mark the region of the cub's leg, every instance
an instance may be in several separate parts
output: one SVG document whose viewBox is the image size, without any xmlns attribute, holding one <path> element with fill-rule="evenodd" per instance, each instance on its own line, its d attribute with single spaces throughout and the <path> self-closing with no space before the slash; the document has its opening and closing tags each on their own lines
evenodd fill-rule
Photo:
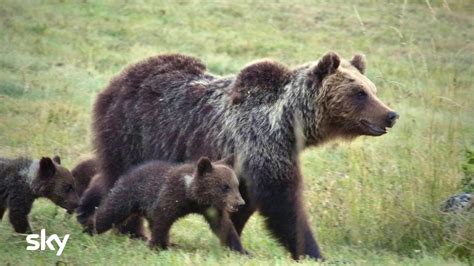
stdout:
<svg viewBox="0 0 474 266">
<path fill-rule="evenodd" d="M 169 240 L 169 233 L 172 225 L 178 218 L 176 214 L 170 211 L 165 214 L 156 210 L 152 220 L 149 220 L 151 232 L 151 239 L 149 242 L 150 248 L 160 248 L 164 250 L 168 249 L 169 245 L 170 245 Z"/>
<path fill-rule="evenodd" d="M 85 227 L 85 231 L 91 231 L 91 226 L 90 222 L 93 218 L 94 213 L 96 208 L 100 205 L 102 199 L 107 193 L 107 188 L 105 184 L 106 183 L 101 180 L 101 176 L 93 178 L 88 188 L 84 192 L 81 198 L 79 206 L 76 210 L 77 215 L 77 219 L 80 224 Z"/>
<path fill-rule="evenodd" d="M 244 254 L 249 254 L 243 247 L 239 236 L 229 216 L 229 213 L 222 211 L 218 211 L 212 208 L 210 208 L 204 212 L 204 216 L 211 228 L 214 233 L 219 237 L 221 244 L 228 247 L 232 250 Z"/>
<path fill-rule="evenodd" d="M 139 239 L 147 240 L 147 239 L 144 233 L 143 220 L 142 216 L 140 215 L 133 215 L 127 219 L 122 223 L 117 226 L 117 230 L 121 233 L 130 235 L 131 238 L 141 238 Z"/>
<path fill-rule="evenodd" d="M 30 225 L 28 221 L 28 214 L 30 213 L 34 199 L 22 197 L 19 195 L 15 195 L 15 197 L 10 198 L 8 203 L 9 209 L 9 218 L 10 222 L 14 228 L 15 232 L 20 233 L 30 233 L 31 229 Z"/>
<path fill-rule="evenodd" d="M 137 210 L 137 204 L 133 197 L 131 199 L 131 196 L 126 189 L 117 188 L 112 190 L 99 207 L 96 211 L 95 220 L 95 231 L 100 234 L 110 229 L 115 226 L 119 228 L 121 224 L 126 223 L 128 218 L 137 219 L 141 219 L 138 217 L 134 217 Z"/>
</svg>

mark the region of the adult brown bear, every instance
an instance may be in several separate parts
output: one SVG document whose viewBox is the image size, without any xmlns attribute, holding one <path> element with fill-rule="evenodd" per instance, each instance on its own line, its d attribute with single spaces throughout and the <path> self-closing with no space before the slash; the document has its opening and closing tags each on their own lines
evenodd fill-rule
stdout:
<svg viewBox="0 0 474 266">
<path fill-rule="evenodd" d="M 94 107 L 93 121 L 94 143 L 97 155 L 101 180 L 86 191 L 78 211 L 78 221 L 86 223 L 104 194 L 126 170 L 146 160 L 154 159 L 182 162 L 208 156 L 215 161 L 233 153 L 238 157 L 236 168 L 241 181 L 240 190 L 247 204 L 231 217 L 235 227 L 233 235 L 229 236 L 227 245 L 234 250 L 243 252 L 239 237 L 249 217 L 257 210 L 264 216 L 268 229 L 291 253 L 295 259 L 305 256 L 321 258 L 320 250 L 313 236 L 302 205 L 302 179 L 300 171 L 298 156 L 302 149 L 320 144 L 337 137 L 348 139 L 361 135 L 379 136 L 386 133 L 386 128 L 393 126 L 398 115 L 386 106 L 377 98 L 375 85 L 363 75 L 365 64 L 363 57 L 356 54 L 351 61 L 341 60 L 337 54 L 329 52 L 318 61 L 293 69 L 271 61 L 261 61 L 248 65 L 238 75 L 229 77 L 218 77 L 205 72 L 206 67 L 196 58 L 175 54 L 152 57 L 129 67 L 111 81 L 107 88 L 99 94 Z M 141 221 L 131 220 L 121 231 L 141 236 Z"/>
</svg>

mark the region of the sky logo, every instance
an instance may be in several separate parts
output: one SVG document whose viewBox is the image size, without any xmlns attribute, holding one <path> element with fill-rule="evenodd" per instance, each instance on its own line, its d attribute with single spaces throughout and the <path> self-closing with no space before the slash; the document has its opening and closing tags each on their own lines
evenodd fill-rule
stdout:
<svg viewBox="0 0 474 266">
<path fill-rule="evenodd" d="M 31 245 L 26 246 L 26 250 L 32 250 L 34 251 L 39 249 L 43 251 L 47 248 L 52 251 L 56 251 L 55 242 L 58 250 L 56 254 L 58 256 L 60 256 L 64 250 L 65 247 L 70 235 L 68 234 L 65 235 L 61 241 L 58 235 L 53 234 L 48 237 L 46 235 L 46 230 L 41 228 L 40 235 L 36 234 L 30 234 L 26 236 L 26 242 Z M 35 240 L 38 239 L 40 240 Z"/>
</svg>

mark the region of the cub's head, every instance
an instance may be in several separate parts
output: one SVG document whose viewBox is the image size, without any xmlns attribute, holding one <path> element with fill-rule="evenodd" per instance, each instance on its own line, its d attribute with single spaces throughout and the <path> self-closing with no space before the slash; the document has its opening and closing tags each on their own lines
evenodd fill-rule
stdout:
<svg viewBox="0 0 474 266">
<path fill-rule="evenodd" d="M 97 174 L 98 170 L 97 165 L 97 161 L 94 157 L 89 159 L 85 160 L 82 161 L 71 170 L 71 174 L 72 174 L 75 180 L 76 187 L 76 191 L 79 196 L 80 197 L 84 192 L 87 188 L 93 177 Z"/>
<path fill-rule="evenodd" d="M 79 198 L 75 188 L 76 188 L 75 181 L 71 173 L 65 168 L 61 164 L 59 156 L 55 156 L 54 158 L 44 157 L 40 159 L 37 175 L 34 182 L 34 186 L 38 194 L 49 199 L 59 206 L 66 209 L 68 213 L 72 213 L 79 203 Z"/>
<path fill-rule="evenodd" d="M 207 204 L 221 210 L 225 210 L 229 212 L 233 212 L 237 211 L 239 207 L 245 204 L 245 203 L 239 191 L 239 182 L 235 173 L 232 169 L 233 165 L 233 156 L 220 161 L 212 162 L 206 157 L 201 157 L 197 163 L 197 164 L 193 179 L 193 186 L 194 196 L 199 203 L 203 204 Z"/>
<path fill-rule="evenodd" d="M 364 75 L 366 63 L 363 55 L 356 55 L 349 61 L 341 60 L 337 54 L 330 52 L 321 58 L 318 62 L 309 72 L 309 80 L 315 81 L 310 84 L 310 89 L 319 90 L 316 94 L 315 103 L 319 112 L 317 116 L 321 117 L 320 126 L 327 137 L 341 137 L 350 139 L 362 135 L 379 136 L 387 133 L 387 128 L 391 128 L 395 123 L 399 116 L 398 114 L 384 104 L 377 96 L 377 89 L 373 83 Z"/>
</svg>

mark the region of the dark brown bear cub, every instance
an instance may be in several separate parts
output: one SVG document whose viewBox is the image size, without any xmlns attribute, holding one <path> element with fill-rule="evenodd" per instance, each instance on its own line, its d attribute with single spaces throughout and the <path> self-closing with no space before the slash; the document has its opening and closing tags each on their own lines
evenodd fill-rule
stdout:
<svg viewBox="0 0 474 266">
<path fill-rule="evenodd" d="M 73 177 L 69 171 L 60 165 L 60 158 L 56 156 L 52 159 L 48 157 L 44 157 L 39 160 L 33 160 L 25 158 L 13 159 L 0 158 L 0 220 L 6 209 L 9 209 L 9 219 L 16 232 L 21 233 L 32 232 L 28 220 L 28 215 L 32 207 L 34 200 L 40 197 L 45 197 L 49 199 L 59 206 L 65 208 L 70 214 L 78 206 L 79 200 L 78 196 L 75 191 L 75 183 Z"/>
<path fill-rule="evenodd" d="M 97 173 L 97 163 L 95 158 L 88 158 L 90 159 L 83 160 L 72 169 L 71 172 L 75 180 L 76 184 L 76 190 L 79 196 L 81 196 L 87 188 L 93 178 Z"/>
<path fill-rule="evenodd" d="M 132 216 L 144 216 L 149 222 L 152 235 L 149 246 L 165 249 L 169 246 L 169 232 L 172 225 L 176 220 L 190 213 L 201 213 L 210 224 L 212 229 L 219 237 L 222 243 L 231 242 L 235 244 L 234 249 L 245 253 L 238 239 L 228 239 L 236 234 L 228 231 L 233 229 L 228 213 L 237 211 L 245 203 L 239 191 L 239 182 L 234 172 L 230 167 L 232 158 L 211 163 L 208 158 L 202 157 L 196 164 L 182 164 L 178 165 L 162 161 L 151 161 L 133 169 L 124 176 L 120 178 L 97 211 L 95 224 L 97 233 L 102 233 L 122 223 Z"/>
</svg>

